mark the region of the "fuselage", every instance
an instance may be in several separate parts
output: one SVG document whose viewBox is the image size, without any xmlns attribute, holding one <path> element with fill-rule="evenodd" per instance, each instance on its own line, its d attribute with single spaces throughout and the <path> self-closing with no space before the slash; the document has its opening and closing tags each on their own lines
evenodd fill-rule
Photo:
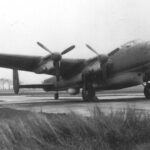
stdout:
<svg viewBox="0 0 150 150">
<path fill-rule="evenodd" d="M 108 54 L 109 58 L 110 63 L 111 61 L 111 66 L 108 67 L 107 73 L 108 73 L 107 77 L 105 81 L 104 82 L 100 73 L 99 73 L 101 70 L 101 66 L 98 57 L 93 58 L 86 61 L 84 65 L 84 69 L 82 69 L 82 71 L 68 79 L 61 78 L 59 82 L 59 89 L 63 88 L 65 89 L 73 87 L 74 88 L 81 88 L 82 86 L 82 76 L 83 72 L 87 70 L 91 70 L 95 72 L 95 77 L 93 83 L 94 88 L 98 90 L 102 90 L 117 89 L 124 88 L 141 84 L 144 82 L 145 75 L 147 75 L 147 79 L 150 75 L 149 76 L 150 68 L 150 42 L 143 42 L 131 41 L 116 49 L 110 53 Z M 53 78 L 45 80 L 45 83 L 53 83 L 55 86 L 56 82 L 55 77 L 53 77 Z"/>
<path fill-rule="evenodd" d="M 149 67 L 150 59 L 150 42 L 137 42 L 133 41 L 126 44 L 119 48 L 118 49 L 113 55 L 110 55 L 110 59 L 112 60 L 113 64 L 112 73 L 114 74 L 122 72 L 139 71 L 141 71 L 142 72 L 150 69 Z"/>
<path fill-rule="evenodd" d="M 117 51 L 111 55 L 110 54 L 110 58 L 113 64 L 111 69 L 110 72 L 110 76 L 107 81 L 107 83 L 102 85 L 103 86 L 96 86 L 100 89 L 117 89 L 124 88 L 141 84 L 144 82 L 144 79 L 147 72 L 149 72 L 150 68 L 150 42 L 139 42 L 134 41 L 130 42 L 115 50 Z"/>
</svg>

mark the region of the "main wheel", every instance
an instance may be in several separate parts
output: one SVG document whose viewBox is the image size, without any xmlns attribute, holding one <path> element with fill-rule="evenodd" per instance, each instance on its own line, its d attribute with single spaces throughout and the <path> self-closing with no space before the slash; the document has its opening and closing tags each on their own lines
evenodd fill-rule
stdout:
<svg viewBox="0 0 150 150">
<path fill-rule="evenodd" d="M 87 90 L 83 89 L 82 91 L 82 95 L 83 101 L 89 101 L 88 93 Z"/>
<path fill-rule="evenodd" d="M 150 84 L 146 84 L 146 86 L 144 88 L 144 94 L 147 99 L 150 99 Z"/>
<path fill-rule="evenodd" d="M 59 94 L 57 93 L 54 94 L 54 99 L 57 100 L 59 99 Z"/>
<path fill-rule="evenodd" d="M 95 101 L 96 96 L 95 95 L 95 91 L 93 87 L 91 86 L 93 85 L 86 85 L 88 86 L 84 86 L 82 92 L 83 101 Z"/>
</svg>

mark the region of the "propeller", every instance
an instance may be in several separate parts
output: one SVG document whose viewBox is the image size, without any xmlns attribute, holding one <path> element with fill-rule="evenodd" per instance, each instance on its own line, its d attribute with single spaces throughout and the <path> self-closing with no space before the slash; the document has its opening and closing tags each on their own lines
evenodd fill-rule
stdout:
<svg viewBox="0 0 150 150">
<path fill-rule="evenodd" d="M 56 89 L 58 94 L 58 84 L 60 76 L 60 62 L 62 58 L 62 54 L 63 55 L 69 52 L 75 48 L 75 45 L 73 45 L 67 48 L 60 53 L 56 52 L 53 52 L 50 50 L 45 46 L 41 43 L 39 42 L 37 42 L 38 46 L 39 46 L 49 53 L 50 54 L 47 58 L 46 56 L 47 59 L 50 55 L 50 57 L 53 61 L 54 67 L 55 67 L 56 81 Z"/>
<path fill-rule="evenodd" d="M 74 46 L 76 45 L 73 45 L 69 47 L 61 52 L 60 55 L 63 55 L 69 52 L 76 47 Z M 56 54 L 54 53 L 48 49 L 48 48 L 41 43 L 39 42 L 37 42 L 38 45 L 49 53 L 52 54 Z M 58 52 L 57 54 L 59 54 Z"/>
</svg>

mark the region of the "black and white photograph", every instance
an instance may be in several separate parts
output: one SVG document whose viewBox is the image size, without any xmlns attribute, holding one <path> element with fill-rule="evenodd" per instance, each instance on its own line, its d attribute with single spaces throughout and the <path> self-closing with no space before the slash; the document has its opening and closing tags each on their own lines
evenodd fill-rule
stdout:
<svg viewBox="0 0 150 150">
<path fill-rule="evenodd" d="M 150 47 L 150 0 L 4 0 L 0 0 L 0 150 L 150 150 Z"/>
</svg>

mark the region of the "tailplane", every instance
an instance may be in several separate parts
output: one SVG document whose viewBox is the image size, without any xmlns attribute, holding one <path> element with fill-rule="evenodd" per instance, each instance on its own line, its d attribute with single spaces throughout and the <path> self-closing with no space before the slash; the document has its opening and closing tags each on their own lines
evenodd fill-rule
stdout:
<svg viewBox="0 0 150 150">
<path fill-rule="evenodd" d="M 19 77 L 18 70 L 17 69 L 13 69 L 13 89 L 15 94 L 18 94 L 19 93 L 19 89 L 24 88 L 34 88 L 32 89 L 37 88 L 41 88 L 46 91 L 56 91 L 57 90 L 54 84 L 53 83 L 49 83 L 37 84 L 25 84 L 21 85 L 19 82 Z"/>
</svg>

